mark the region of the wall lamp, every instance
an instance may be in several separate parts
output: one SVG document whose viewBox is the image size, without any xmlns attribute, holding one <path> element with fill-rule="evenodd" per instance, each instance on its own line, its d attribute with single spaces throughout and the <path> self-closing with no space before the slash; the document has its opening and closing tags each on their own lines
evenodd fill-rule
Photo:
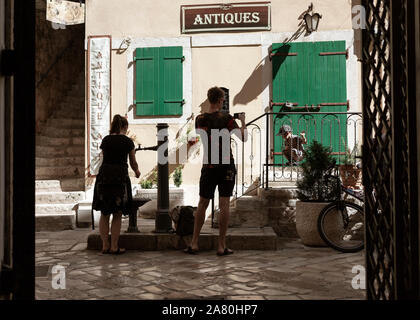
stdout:
<svg viewBox="0 0 420 320">
<path fill-rule="evenodd" d="M 309 12 L 304 15 L 304 19 L 306 24 L 306 29 L 309 34 L 315 31 L 317 31 L 319 23 L 319 21 L 322 17 L 319 13 L 315 13 L 311 14 Z M 313 5 L 312 2 L 308 9 L 308 11 L 313 11 Z"/>
</svg>

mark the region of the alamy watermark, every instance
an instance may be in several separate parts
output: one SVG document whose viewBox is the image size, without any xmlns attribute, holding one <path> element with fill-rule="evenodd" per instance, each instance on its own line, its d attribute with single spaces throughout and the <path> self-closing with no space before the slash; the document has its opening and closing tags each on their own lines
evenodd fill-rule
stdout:
<svg viewBox="0 0 420 320">
<path fill-rule="evenodd" d="M 359 289 L 365 290 L 366 288 L 366 271 L 364 266 L 360 265 L 357 265 L 352 268 L 352 273 L 356 274 L 357 275 L 353 277 L 352 282 L 352 288 L 356 290 L 361 290 Z"/>
<path fill-rule="evenodd" d="M 356 5 L 352 7 L 352 14 L 354 14 L 353 18 L 352 19 L 352 28 L 356 30 L 361 29 L 366 29 L 366 10 L 364 6 L 360 5 Z"/>
<path fill-rule="evenodd" d="M 242 137 L 242 132 L 240 128 L 234 129 L 230 131 L 227 129 L 211 129 L 210 133 L 211 139 L 209 136 L 207 131 L 198 128 L 194 131 L 189 132 L 187 136 L 187 142 L 196 142 L 199 136 L 204 155 L 202 158 L 204 164 L 230 164 L 231 144 L 231 140 L 232 136 Z M 167 141 L 159 146 L 158 151 L 158 163 L 162 165 L 168 164 L 182 164 L 187 163 L 198 164 L 202 163 L 200 157 L 191 157 L 189 154 L 189 144 L 185 143 L 178 145 L 175 152 L 168 151 L 170 142 L 170 137 L 176 136 L 176 133 L 169 134 L 167 129 L 161 129 L 157 136 L 159 141 Z M 245 128 L 244 133 L 244 141 L 247 141 L 247 131 Z"/>
<path fill-rule="evenodd" d="M 51 284 L 53 289 L 59 290 L 63 290 L 66 289 L 66 267 L 63 265 L 54 265 L 51 270 L 52 276 Z"/>
</svg>

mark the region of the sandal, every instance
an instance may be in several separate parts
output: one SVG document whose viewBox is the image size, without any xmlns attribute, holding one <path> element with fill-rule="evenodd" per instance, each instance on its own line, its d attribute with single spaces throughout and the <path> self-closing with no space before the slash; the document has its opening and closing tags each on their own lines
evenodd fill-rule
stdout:
<svg viewBox="0 0 420 320">
<path fill-rule="evenodd" d="M 220 256 L 229 255 L 234 253 L 234 251 L 230 249 L 226 248 L 225 248 L 223 252 L 217 252 L 217 255 Z"/>
<path fill-rule="evenodd" d="M 101 251 L 103 252 L 100 253 L 105 254 L 110 254 L 110 248 L 106 249 L 105 251 L 105 249 Z"/>
<path fill-rule="evenodd" d="M 109 251 L 110 254 L 114 254 L 116 255 L 125 253 L 126 251 L 125 249 L 117 247 L 119 248 L 115 251 Z"/>
<path fill-rule="evenodd" d="M 198 254 L 198 250 L 193 250 L 191 246 L 188 246 L 185 250 L 184 248 L 184 253 L 191 254 Z"/>
</svg>

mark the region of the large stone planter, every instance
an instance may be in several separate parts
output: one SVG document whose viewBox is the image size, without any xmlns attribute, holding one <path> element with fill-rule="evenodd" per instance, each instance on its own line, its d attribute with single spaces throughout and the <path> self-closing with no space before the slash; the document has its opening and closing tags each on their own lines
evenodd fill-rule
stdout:
<svg viewBox="0 0 420 320">
<path fill-rule="evenodd" d="M 147 203 L 139 208 L 138 215 L 139 217 L 147 219 L 155 219 L 156 214 L 157 210 L 157 188 L 153 189 L 138 189 L 136 196 L 141 197 L 152 199 Z M 181 188 L 169 188 L 169 210 L 175 207 L 184 205 L 184 190 Z"/>
<path fill-rule="evenodd" d="M 319 213 L 329 203 L 323 202 L 308 202 L 296 201 L 296 229 L 298 234 L 301 239 L 303 244 L 309 246 L 328 246 L 322 239 L 319 234 L 317 225 Z"/>
</svg>

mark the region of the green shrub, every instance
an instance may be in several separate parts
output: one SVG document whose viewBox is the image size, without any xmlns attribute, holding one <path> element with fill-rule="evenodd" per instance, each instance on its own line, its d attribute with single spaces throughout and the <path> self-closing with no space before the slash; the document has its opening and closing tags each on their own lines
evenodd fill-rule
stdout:
<svg viewBox="0 0 420 320">
<path fill-rule="evenodd" d="M 335 199 L 337 192 L 337 188 L 341 188 L 335 179 L 331 179 L 325 180 L 323 177 L 327 170 L 335 160 L 330 154 L 330 149 L 315 141 L 314 140 L 306 151 L 304 160 L 302 164 L 302 179 L 297 182 L 298 192 L 297 190 L 298 198 L 302 201 L 311 201 L 322 202 L 331 201 Z"/>
<path fill-rule="evenodd" d="M 176 168 L 173 175 L 173 181 L 175 186 L 178 187 L 182 184 L 182 167 L 180 166 Z"/>
<path fill-rule="evenodd" d="M 153 187 L 153 181 L 151 180 L 144 180 L 140 182 L 141 187 L 144 189 L 152 189 Z"/>
</svg>

